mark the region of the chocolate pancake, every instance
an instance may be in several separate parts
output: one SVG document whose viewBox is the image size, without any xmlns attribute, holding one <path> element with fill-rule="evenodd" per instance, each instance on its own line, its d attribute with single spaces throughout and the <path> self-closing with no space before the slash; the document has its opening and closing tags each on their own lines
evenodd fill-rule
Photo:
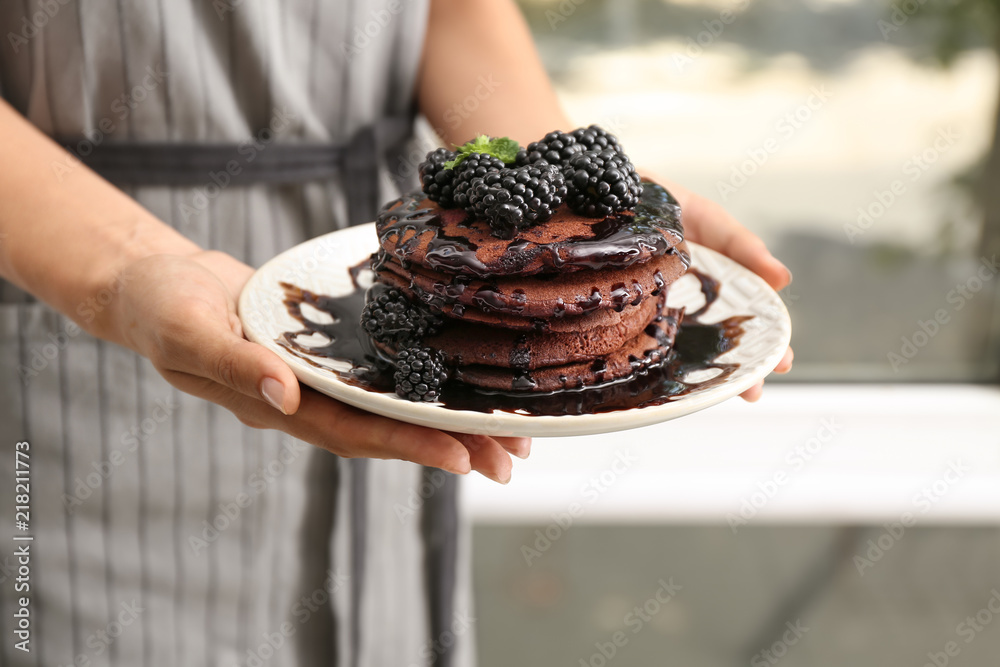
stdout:
<svg viewBox="0 0 1000 667">
<path fill-rule="evenodd" d="M 538 332 L 525 333 L 507 329 L 455 321 L 449 322 L 440 334 L 424 339 L 423 344 L 442 351 L 450 364 L 459 365 L 479 364 L 509 368 L 530 369 L 590 360 L 609 354 L 640 333 L 659 313 L 661 303 L 665 301 L 665 295 L 659 299 L 649 299 L 638 306 L 628 308 L 616 324 L 583 330 L 554 333 Z"/>
<path fill-rule="evenodd" d="M 459 304 L 465 308 L 453 308 L 446 312 L 455 317 L 469 316 L 474 310 L 492 314 L 545 319 L 579 315 L 602 309 L 620 310 L 629 305 L 637 305 L 649 297 L 658 295 L 668 285 L 683 275 L 691 262 L 684 242 L 661 255 L 621 269 L 608 268 L 601 271 L 581 271 L 551 275 L 521 276 L 484 280 L 430 271 L 412 266 L 408 271 L 395 261 L 384 261 L 377 271 L 379 281 L 390 285 L 406 287 L 423 302 L 442 310 L 448 305 Z M 478 317 L 479 321 L 490 321 L 489 317 Z"/>
<path fill-rule="evenodd" d="M 449 305 L 437 305 L 440 312 L 449 318 L 460 319 L 466 322 L 522 331 L 564 332 L 585 330 L 601 326 L 612 326 L 619 322 L 623 313 L 632 305 L 628 305 L 621 311 L 610 309 L 601 309 L 574 316 L 548 318 L 525 317 L 494 312 L 487 312 L 474 308 L 467 308 L 462 304 L 457 303 Z M 378 274 L 378 282 L 398 289 L 414 302 L 420 302 L 421 298 L 411 289 L 409 280 L 388 271 Z"/>
<path fill-rule="evenodd" d="M 460 366 L 455 369 L 455 378 L 470 385 L 501 391 L 542 392 L 581 388 L 625 379 L 644 368 L 658 364 L 665 360 L 673 344 L 683 314 L 682 310 L 664 308 L 662 314 L 642 332 L 627 342 L 619 349 L 595 360 L 541 368 L 529 371 L 511 370 L 483 365 Z"/>
<path fill-rule="evenodd" d="M 550 221 L 519 232 L 514 241 L 494 237 L 486 220 L 472 220 L 463 209 L 443 209 L 427 199 L 421 191 L 415 191 L 387 205 L 380 211 L 376 223 L 381 248 L 385 254 L 407 268 L 414 264 L 433 271 L 485 278 L 500 276 L 527 276 L 543 273 L 567 273 L 577 271 L 627 267 L 663 255 L 683 240 L 679 205 L 666 188 L 646 181 L 640 202 L 634 210 L 601 219 L 581 217 L 562 206 Z"/>
</svg>

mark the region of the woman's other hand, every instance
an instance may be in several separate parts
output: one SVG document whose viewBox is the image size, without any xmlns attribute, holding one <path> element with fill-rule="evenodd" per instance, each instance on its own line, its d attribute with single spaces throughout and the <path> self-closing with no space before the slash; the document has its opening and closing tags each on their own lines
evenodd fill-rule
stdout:
<svg viewBox="0 0 1000 667">
<path fill-rule="evenodd" d="M 722 253 L 760 276 L 776 291 L 783 289 L 791 283 L 792 277 L 790 270 L 770 253 L 763 241 L 740 223 L 720 205 L 668 180 L 649 175 L 650 179 L 667 187 L 680 203 L 686 238 Z M 773 372 L 784 374 L 791 370 L 794 354 L 790 346 Z M 752 402 L 758 400 L 763 392 L 763 381 L 742 394 L 743 398 Z"/>
</svg>

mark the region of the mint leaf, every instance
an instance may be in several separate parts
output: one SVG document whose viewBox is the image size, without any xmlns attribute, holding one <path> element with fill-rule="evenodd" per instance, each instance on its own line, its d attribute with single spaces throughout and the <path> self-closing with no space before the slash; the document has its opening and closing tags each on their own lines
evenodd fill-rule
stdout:
<svg viewBox="0 0 1000 667">
<path fill-rule="evenodd" d="M 465 153 L 479 152 L 480 153 L 487 152 L 492 142 L 489 136 L 485 135 L 479 135 L 471 142 L 465 145 Z"/>
<path fill-rule="evenodd" d="M 457 148 L 455 159 L 444 164 L 444 169 L 453 169 L 473 153 L 488 154 L 498 158 L 506 164 L 512 164 L 515 160 L 520 147 L 517 142 L 506 137 L 491 139 L 486 135 L 479 135 L 473 140 Z"/>
<path fill-rule="evenodd" d="M 516 156 L 520 149 L 520 145 L 515 141 L 506 137 L 496 139 L 491 142 L 491 153 L 503 161 L 507 164 L 515 162 Z"/>
</svg>

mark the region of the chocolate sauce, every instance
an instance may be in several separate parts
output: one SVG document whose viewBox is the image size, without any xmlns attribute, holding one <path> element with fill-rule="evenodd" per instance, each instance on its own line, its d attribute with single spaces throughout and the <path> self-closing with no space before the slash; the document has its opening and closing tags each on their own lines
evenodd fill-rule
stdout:
<svg viewBox="0 0 1000 667">
<path fill-rule="evenodd" d="M 342 361 L 348 366 L 344 371 L 335 371 L 339 378 L 346 383 L 381 392 L 394 392 L 393 368 L 390 359 L 377 349 L 361 324 L 361 313 L 366 301 L 366 289 L 359 284 L 358 280 L 361 266 L 349 269 L 355 290 L 341 298 L 318 295 L 290 284 L 281 282 L 286 297 L 284 303 L 290 315 L 303 324 L 303 329 L 293 332 L 285 332 L 277 342 L 290 352 L 319 368 L 328 368 L 316 361 L 317 357 Z M 331 316 L 333 322 L 321 323 L 307 317 L 302 310 L 302 305 L 308 305 Z M 326 344 L 310 345 L 299 342 L 299 338 L 318 335 L 326 339 Z M 383 287 L 378 285 L 371 288 L 375 290 Z"/>
<path fill-rule="evenodd" d="M 738 345 L 744 330 L 742 325 L 753 316 L 736 316 L 714 324 L 702 323 L 698 319 L 718 297 L 719 283 L 701 272 L 691 270 L 700 283 L 707 305 L 683 318 L 674 343 L 666 359 L 651 366 L 648 360 L 635 360 L 636 371 L 630 378 L 580 389 L 551 392 L 528 392 L 537 383 L 525 369 L 527 350 L 515 350 L 510 361 L 523 369 L 512 368 L 514 392 L 488 390 L 452 381 L 444 389 L 441 402 L 446 408 L 483 412 L 500 411 L 536 415 L 577 415 L 611 412 L 663 404 L 688 394 L 722 384 L 738 369 L 738 364 L 717 362 L 718 358 Z M 342 297 L 321 296 L 283 282 L 288 312 L 304 326 L 302 330 L 286 333 L 277 341 L 291 352 L 320 368 L 329 368 L 316 362 L 315 357 L 339 360 L 349 367 L 344 371 L 334 371 L 343 382 L 375 392 L 394 393 L 393 368 L 389 359 L 375 347 L 359 322 L 367 291 L 358 279 L 368 265 L 368 261 L 350 270 L 355 290 Z M 332 316 L 332 323 L 319 323 L 305 316 L 301 310 L 304 303 Z M 662 345 L 669 343 L 668 336 L 661 328 L 651 324 L 648 333 Z M 318 335 L 326 339 L 326 343 L 313 346 L 301 343 L 298 338 Z M 706 370 L 717 370 L 716 374 L 707 380 L 691 381 L 688 376 Z M 596 360 L 591 369 L 596 373 L 603 373 L 604 361 Z M 376 283 L 370 290 L 388 289 Z"/>
<path fill-rule="evenodd" d="M 582 313 L 588 313 L 593 311 L 600 307 L 603 299 L 600 289 L 597 287 L 593 287 L 590 298 L 578 300 L 577 304 L 580 308 Z"/>
<path fill-rule="evenodd" d="M 487 312 L 501 312 L 516 315 L 520 315 L 523 311 L 527 299 L 515 299 L 515 305 L 508 305 L 500 296 L 500 289 L 495 286 L 487 286 L 485 285 L 476 291 L 472 299 L 474 305 L 480 309 Z M 432 303 L 428 301 L 424 299 L 425 302 Z"/>
<path fill-rule="evenodd" d="M 695 269 L 688 269 L 687 273 L 697 278 L 700 284 L 700 289 L 705 298 L 705 304 L 695 312 L 689 314 L 688 317 L 696 319 L 705 314 L 712 304 L 718 297 L 720 285 L 715 279 Z"/>
<path fill-rule="evenodd" d="M 658 296 L 666 285 L 665 281 L 662 275 L 661 271 L 657 270 L 653 276 L 654 280 L 655 288 L 651 293 L 652 296 Z"/>
<path fill-rule="evenodd" d="M 420 244 L 427 231 L 435 232 L 425 253 L 428 266 L 448 272 L 486 275 L 490 271 L 476 256 L 477 246 L 467 238 L 446 236 L 442 233 L 440 216 L 431 209 L 421 207 L 421 202 L 425 200 L 425 195 L 420 191 L 415 191 L 390 204 L 381 211 L 378 217 L 377 226 L 382 242 L 388 236 L 397 235 L 399 241 L 395 253 L 398 259 L 403 259 L 413 251 L 414 247 Z M 379 260 L 385 262 L 384 257 Z"/>
<path fill-rule="evenodd" d="M 565 302 L 562 297 L 558 297 L 556 301 L 554 313 L 554 318 L 561 318 L 565 316 L 566 308 Z"/>
<path fill-rule="evenodd" d="M 627 304 L 630 300 L 630 294 L 624 283 L 618 283 L 612 286 L 612 290 L 610 296 L 611 301 L 613 305 L 613 309 L 617 312 L 622 312 Z"/>
<path fill-rule="evenodd" d="M 642 196 L 634 212 L 613 215 L 594 223 L 589 234 L 546 243 L 518 239 L 509 241 L 498 263 L 508 273 L 527 275 L 522 269 L 541 261 L 541 274 L 583 269 L 600 269 L 611 265 L 622 268 L 642 259 L 667 253 L 683 238 L 679 204 L 666 189 L 654 183 L 644 182 Z M 395 259 L 403 262 L 421 243 L 428 242 L 424 262 L 430 268 L 452 274 L 461 274 L 487 279 L 496 272 L 483 263 L 477 255 L 478 246 L 465 236 L 448 236 L 442 233 L 442 221 L 440 213 L 426 206 L 426 196 L 418 189 L 390 203 L 380 211 L 376 223 L 382 248 L 394 247 Z M 376 259 L 375 266 L 383 265 L 387 259 L 384 252 Z"/>
</svg>

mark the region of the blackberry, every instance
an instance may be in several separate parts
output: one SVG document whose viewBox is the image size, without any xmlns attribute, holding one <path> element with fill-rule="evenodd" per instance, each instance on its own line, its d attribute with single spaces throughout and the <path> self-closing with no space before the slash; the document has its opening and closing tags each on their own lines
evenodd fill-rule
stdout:
<svg viewBox="0 0 1000 667">
<path fill-rule="evenodd" d="M 643 191 L 640 178 L 628 158 L 610 149 L 599 151 L 587 151 L 572 157 L 563 171 L 569 193 L 567 203 L 574 212 L 587 217 L 603 218 L 611 214 L 633 209 L 638 203 Z"/>
<path fill-rule="evenodd" d="M 436 202 L 445 209 L 455 207 L 453 199 L 455 171 L 444 167 L 445 163 L 455 159 L 457 154 L 442 147 L 428 153 L 424 161 L 419 166 L 419 176 L 423 192 L 427 195 L 430 200 Z"/>
<path fill-rule="evenodd" d="M 624 157 L 626 157 L 624 152 L 619 143 L 617 137 L 597 125 L 592 125 L 587 128 L 580 128 L 571 133 L 578 145 L 582 147 L 582 151 L 601 151 L 608 149 L 615 151 Z"/>
<path fill-rule="evenodd" d="M 544 163 L 513 168 L 507 168 L 475 180 L 470 193 L 470 203 L 474 216 L 488 221 L 494 235 L 503 238 L 512 238 L 521 230 L 549 220 L 567 196 L 567 189 L 563 175 L 558 167 Z"/>
<path fill-rule="evenodd" d="M 483 178 L 494 172 L 499 172 L 505 168 L 505 163 L 500 159 L 488 154 L 472 153 L 454 168 L 455 174 L 453 199 L 456 206 L 467 209 L 471 214 L 470 191 L 473 181 L 478 178 Z"/>
<path fill-rule="evenodd" d="M 560 131 L 549 132 L 541 141 L 534 142 L 519 151 L 516 158 L 516 164 L 520 166 L 535 164 L 542 160 L 553 165 L 561 165 L 568 161 L 570 157 L 584 150 L 584 147 L 577 142 L 577 138 L 571 134 Z"/>
<path fill-rule="evenodd" d="M 386 289 L 369 300 L 362 312 L 361 323 L 366 332 L 376 341 L 398 347 L 406 347 L 439 332 L 443 324 L 442 318 L 423 307 L 412 302 L 398 289 Z"/>
<path fill-rule="evenodd" d="M 448 374 L 442 353 L 432 348 L 409 348 L 399 352 L 396 361 L 396 370 L 394 375 L 396 395 L 414 402 L 433 402 L 439 400 L 443 384 L 448 380 Z"/>
</svg>

